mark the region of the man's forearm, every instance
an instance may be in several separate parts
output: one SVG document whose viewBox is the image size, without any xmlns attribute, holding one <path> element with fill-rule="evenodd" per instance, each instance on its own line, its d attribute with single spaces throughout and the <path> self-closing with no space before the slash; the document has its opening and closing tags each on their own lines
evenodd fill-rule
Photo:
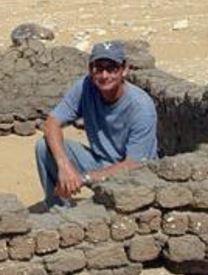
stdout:
<svg viewBox="0 0 208 275">
<path fill-rule="evenodd" d="M 96 170 L 90 171 L 88 173 L 93 183 L 94 182 L 99 181 L 104 179 L 113 175 L 117 172 L 123 170 L 129 170 L 139 168 L 143 167 L 141 166 L 143 165 L 139 162 L 132 160 L 128 160 L 125 160 L 112 165 L 100 170 Z"/>
<path fill-rule="evenodd" d="M 61 167 L 67 159 L 66 153 L 65 153 L 63 145 L 63 133 L 61 127 L 61 123 L 56 120 L 56 119 L 49 115 L 46 121 L 44 131 L 44 135 L 46 139 L 48 145 L 51 151 L 56 163 L 58 167 Z"/>
</svg>

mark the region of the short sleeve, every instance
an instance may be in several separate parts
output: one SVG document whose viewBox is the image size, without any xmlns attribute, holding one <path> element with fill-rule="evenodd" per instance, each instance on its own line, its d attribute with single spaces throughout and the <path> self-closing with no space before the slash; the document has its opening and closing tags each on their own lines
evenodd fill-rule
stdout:
<svg viewBox="0 0 208 275">
<path fill-rule="evenodd" d="M 156 135 L 157 123 L 157 115 L 155 110 L 154 103 L 150 100 L 149 100 L 143 104 L 139 111 L 135 106 L 132 111 L 132 115 L 130 121 L 129 133 L 128 140 L 126 146 L 126 159 L 132 159 L 138 161 L 140 161 L 157 158 L 157 139 Z"/>
<path fill-rule="evenodd" d="M 67 93 L 61 100 L 57 106 L 51 111 L 50 115 L 52 116 L 63 124 L 66 124 L 70 122 L 72 122 L 77 119 L 76 118 L 81 116 L 81 100 L 83 89 L 83 79 L 81 79 L 77 81 L 67 90 Z"/>
</svg>

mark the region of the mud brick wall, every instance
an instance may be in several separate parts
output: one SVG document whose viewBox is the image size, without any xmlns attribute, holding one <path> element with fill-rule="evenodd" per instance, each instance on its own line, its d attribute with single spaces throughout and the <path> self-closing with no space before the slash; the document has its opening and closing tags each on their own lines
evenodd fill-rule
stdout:
<svg viewBox="0 0 208 275">
<path fill-rule="evenodd" d="M 199 144 L 208 142 L 208 129 L 207 125 L 208 115 L 208 86 L 199 86 L 182 79 L 177 78 L 171 75 L 157 69 L 148 69 L 146 70 L 139 70 L 131 71 L 129 75 L 129 80 L 135 84 L 141 87 L 149 93 L 154 98 L 158 114 L 158 134 L 160 150 L 166 155 L 174 155 L 178 153 L 190 152 L 196 150 Z"/>
<path fill-rule="evenodd" d="M 79 202 L 76 207 L 66 209 L 55 206 L 48 212 L 41 214 L 30 213 L 14 195 L 0 194 L 0 275 L 14 274 L 33 274 L 44 275 L 49 274 L 60 275 L 64 274 L 97 275 L 139 275 L 144 265 L 159 261 L 180 271 L 198 274 L 207 274 L 208 244 L 208 149 L 207 147 L 194 153 L 189 153 L 172 157 L 166 157 L 161 160 L 142 164 L 142 168 L 129 171 L 123 171 L 102 183 L 98 183 L 92 186 L 94 193 L 93 198 Z"/>
</svg>

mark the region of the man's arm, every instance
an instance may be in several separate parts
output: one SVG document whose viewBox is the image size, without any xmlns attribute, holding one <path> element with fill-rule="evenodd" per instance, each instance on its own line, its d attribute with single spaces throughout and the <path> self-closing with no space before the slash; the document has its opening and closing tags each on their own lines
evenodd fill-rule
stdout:
<svg viewBox="0 0 208 275">
<path fill-rule="evenodd" d="M 107 178 L 113 175 L 115 175 L 116 172 L 125 170 L 129 170 L 133 169 L 140 168 L 142 167 L 142 163 L 140 162 L 128 159 L 125 160 L 117 163 L 100 170 L 89 171 L 88 174 L 90 178 L 90 180 L 93 184 L 93 182 L 102 181 Z"/>
<path fill-rule="evenodd" d="M 49 115 L 46 121 L 44 131 L 44 135 L 47 143 L 50 149 L 56 163 L 58 172 L 57 178 L 56 189 L 56 194 L 62 196 L 70 196 L 71 194 L 75 194 L 80 191 L 81 184 L 81 180 L 80 176 L 78 172 L 70 162 L 67 157 L 63 144 L 63 134 L 61 122 L 55 119 L 53 116 Z"/>
</svg>

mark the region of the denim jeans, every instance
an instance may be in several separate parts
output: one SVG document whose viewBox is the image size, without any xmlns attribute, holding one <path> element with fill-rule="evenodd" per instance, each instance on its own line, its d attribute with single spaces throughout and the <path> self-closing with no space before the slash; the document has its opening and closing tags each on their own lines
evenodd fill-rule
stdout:
<svg viewBox="0 0 208 275">
<path fill-rule="evenodd" d="M 61 197 L 54 195 L 54 191 L 57 180 L 57 166 L 50 150 L 44 138 L 41 138 L 36 145 L 36 158 L 38 170 L 40 178 L 45 195 L 45 201 L 48 207 L 50 207 L 56 204 L 60 206 L 70 206 L 70 200 L 66 200 Z M 90 170 L 96 170 L 101 169 L 108 164 L 104 162 L 95 155 L 94 155 L 90 148 L 77 142 L 70 140 L 64 140 L 64 148 L 68 158 L 72 163 L 76 169 L 80 172 L 80 177 L 85 173 Z"/>
</svg>

